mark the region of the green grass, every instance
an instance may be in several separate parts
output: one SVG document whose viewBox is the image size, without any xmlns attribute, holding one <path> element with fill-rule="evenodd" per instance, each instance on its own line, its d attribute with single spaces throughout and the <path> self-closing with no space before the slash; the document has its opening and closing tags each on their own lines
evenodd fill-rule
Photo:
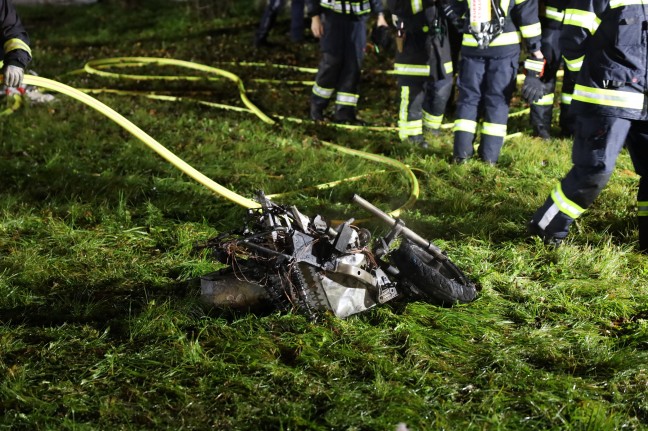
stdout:
<svg viewBox="0 0 648 431">
<path fill-rule="evenodd" d="M 321 148 L 317 139 L 393 157 L 413 167 L 422 190 L 414 207 L 402 215 L 408 226 L 438 244 L 482 289 L 473 304 L 446 309 L 422 303 L 380 307 L 345 320 L 328 317 L 315 324 L 296 314 L 251 315 L 208 309 L 200 302 L 197 278 L 220 267 L 207 256 L 192 252 L 195 244 L 242 225 L 246 209 L 222 199 L 184 175 L 136 139 L 89 108 L 61 95 L 50 105 L 31 104 L 0 121 L 0 429 L 25 430 L 75 429 L 390 430 L 403 421 L 413 430 L 587 430 L 648 429 L 648 260 L 638 253 L 634 204 L 638 179 L 625 152 L 608 187 L 579 221 L 562 247 L 555 251 L 525 237 L 525 223 L 570 166 L 570 141 L 555 139 L 547 143 L 529 137 L 528 117 L 512 119 L 508 130 L 525 134 L 506 142 L 497 168 L 474 161 L 458 166 L 450 164 L 452 135 L 446 130 L 428 151 L 401 145 L 393 132 L 348 131 L 286 121 L 271 127 L 252 115 L 185 103 L 171 103 L 105 94 L 97 96 L 206 175 L 248 198 L 261 188 L 267 193 L 288 193 L 279 203 L 293 204 L 306 214 L 338 219 L 365 216 L 348 201 L 357 192 L 385 210 L 403 205 L 409 191 L 404 175 L 377 164 Z M 76 87 L 161 91 L 242 106 L 230 82 L 172 84 L 105 79 L 85 74 L 69 74 L 89 60 L 117 56 L 165 56 L 214 66 L 240 60 L 316 67 L 318 59 L 316 43 L 297 47 L 287 42 L 287 22 L 282 19 L 270 39 L 284 43 L 283 49 L 255 52 L 250 45 L 258 12 L 249 2 L 105 2 L 79 7 L 21 7 L 19 11 L 34 43 L 34 71 Z M 306 117 L 309 87 L 254 82 L 276 72 L 269 68 L 228 65 L 222 67 L 242 77 L 252 100 L 268 114 Z M 392 77 L 367 72 L 362 85 L 361 115 L 376 125 L 395 124 L 397 91 Z M 317 184 L 373 172 L 367 179 L 316 192 L 308 188 Z M 367 54 L 366 70 L 390 69 L 389 58 Z M 312 80 L 312 74 L 281 70 L 283 79 Z M 370 230 L 385 233 L 377 222 L 368 222 Z"/>
</svg>

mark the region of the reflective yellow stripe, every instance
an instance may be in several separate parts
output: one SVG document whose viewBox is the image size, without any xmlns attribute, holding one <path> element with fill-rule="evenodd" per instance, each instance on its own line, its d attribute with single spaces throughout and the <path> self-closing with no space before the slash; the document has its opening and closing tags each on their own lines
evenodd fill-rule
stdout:
<svg viewBox="0 0 648 431">
<path fill-rule="evenodd" d="M 507 124 L 500 124 L 485 122 L 483 122 L 481 130 L 483 134 L 500 137 L 506 137 Z"/>
<path fill-rule="evenodd" d="M 579 72 L 582 66 L 585 57 L 584 55 L 580 57 L 575 59 L 570 60 L 563 56 L 563 58 L 567 67 L 569 71 L 575 72 Z"/>
<path fill-rule="evenodd" d="M 352 106 L 356 106 L 358 102 L 359 98 L 359 95 L 350 93 L 338 92 L 336 96 L 336 104 L 341 105 Z"/>
<path fill-rule="evenodd" d="M 644 99 L 644 95 L 639 93 L 633 93 L 625 91 L 604 89 L 589 87 L 578 84 L 574 88 L 573 100 L 600 105 L 639 110 L 643 109 Z"/>
<path fill-rule="evenodd" d="M 528 39 L 529 38 L 540 36 L 542 32 L 540 23 L 539 22 L 537 23 L 520 27 L 520 31 L 523 37 Z"/>
<path fill-rule="evenodd" d="M 325 88 L 321 87 L 315 83 L 313 86 L 312 91 L 316 96 L 318 96 L 322 98 L 329 99 L 332 95 L 334 91 L 334 89 L 330 88 Z"/>
<path fill-rule="evenodd" d="M 524 63 L 524 65 L 525 69 L 537 72 L 542 72 L 544 68 L 545 63 L 543 59 L 542 61 L 530 59 L 526 59 Z"/>
<path fill-rule="evenodd" d="M 408 112 L 409 98 L 410 90 L 409 86 L 401 86 L 400 102 L 399 117 L 399 121 L 406 121 L 408 116 Z"/>
<path fill-rule="evenodd" d="M 475 121 L 464 119 L 456 119 L 453 127 L 453 131 L 461 131 L 470 133 L 475 134 L 477 129 L 477 124 Z"/>
<path fill-rule="evenodd" d="M 429 113 L 424 111 L 423 114 L 423 125 L 428 128 L 435 129 L 437 129 L 441 127 L 443 115 L 433 115 Z"/>
<path fill-rule="evenodd" d="M 554 203 L 555 203 L 559 210 L 573 219 L 578 218 L 585 210 L 575 203 L 567 198 L 564 194 L 562 190 L 560 182 L 551 193 L 551 197 Z"/>
<path fill-rule="evenodd" d="M 625 6 L 634 5 L 648 5 L 648 0 L 611 0 L 610 3 L 610 8 L 612 9 Z"/>
<path fill-rule="evenodd" d="M 503 33 L 496 37 L 488 46 L 499 46 L 512 45 L 517 44 L 521 42 L 520 34 L 517 32 L 506 32 L 508 33 Z M 472 34 L 464 33 L 463 37 L 462 46 L 478 47 L 477 41 Z"/>
<path fill-rule="evenodd" d="M 413 76 L 430 76 L 430 65 L 402 64 L 396 63 L 394 66 L 394 71 L 396 75 Z"/>
<path fill-rule="evenodd" d="M 543 106 L 553 105 L 554 101 L 554 95 L 552 92 L 551 94 L 547 94 L 542 97 L 541 99 L 536 102 L 533 103 L 534 105 Z"/>
<path fill-rule="evenodd" d="M 546 18 L 560 22 L 562 22 L 564 18 L 565 14 L 563 11 L 560 11 L 556 8 L 547 6 L 546 8 L 546 12 L 545 14 Z"/>
<path fill-rule="evenodd" d="M 453 72 L 453 65 L 451 61 L 447 62 L 443 65 L 446 74 L 452 74 Z"/>
<path fill-rule="evenodd" d="M 14 50 L 21 49 L 29 53 L 30 57 L 31 55 L 31 50 L 29 46 L 23 41 L 17 38 L 13 38 L 8 40 L 4 43 L 3 48 L 5 54 L 9 52 Z"/>
<path fill-rule="evenodd" d="M 342 2 L 338 0 L 333 1 L 326 1 L 320 2 L 321 6 L 339 13 L 362 15 L 369 13 L 371 10 L 371 4 L 369 1 L 357 2 Z"/>
<path fill-rule="evenodd" d="M 411 136 L 421 135 L 423 133 L 422 120 L 416 120 L 412 121 L 398 121 L 399 137 L 402 141 L 403 140 Z"/>
<path fill-rule="evenodd" d="M 601 22 L 594 12 L 583 11 L 576 9 L 567 9 L 565 12 L 565 17 L 563 23 L 566 25 L 571 25 L 583 28 L 589 31 L 593 35 L 596 31 Z"/>
<path fill-rule="evenodd" d="M 411 5 L 412 13 L 415 14 L 422 11 L 423 9 L 422 4 L 422 0 L 411 0 Z"/>
<path fill-rule="evenodd" d="M 572 94 L 564 93 L 562 93 L 561 96 L 561 103 L 563 104 L 567 104 L 567 105 L 571 104 L 572 100 Z"/>
<path fill-rule="evenodd" d="M 648 201 L 639 201 L 637 202 L 638 208 L 638 216 L 648 216 Z"/>
</svg>

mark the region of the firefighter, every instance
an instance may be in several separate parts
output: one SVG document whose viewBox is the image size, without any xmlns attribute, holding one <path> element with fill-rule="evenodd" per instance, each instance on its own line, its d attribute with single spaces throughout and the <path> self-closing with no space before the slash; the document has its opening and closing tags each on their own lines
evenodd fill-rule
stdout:
<svg viewBox="0 0 648 431">
<path fill-rule="evenodd" d="M 627 147 L 636 172 L 640 177 L 637 196 L 638 204 L 639 247 L 642 252 L 648 251 L 648 114 L 646 107 L 648 102 L 647 59 L 648 20 L 643 3 L 627 0 L 571 0 L 566 11 L 560 41 L 567 66 L 578 71 L 570 110 L 576 120 L 572 153 L 572 168 L 555 187 L 543 205 L 537 210 L 528 226 L 530 233 L 539 236 L 548 244 L 558 245 L 567 236 L 570 224 L 589 207 L 607 183 L 614 169 L 617 158 L 623 147 Z"/>
<path fill-rule="evenodd" d="M 451 0 L 449 5 L 457 16 L 464 17 L 461 59 L 457 83 L 458 95 L 454 133 L 453 162 L 462 163 L 474 156 L 473 142 L 478 131 L 478 120 L 483 117 L 478 155 L 486 163 L 494 165 L 498 160 L 506 132 L 510 100 L 515 89 L 522 38 L 530 57 L 524 62 L 528 72 L 523 91 L 528 100 L 538 100 L 545 88 L 538 78 L 541 74 L 544 61 L 541 49 L 541 29 L 538 17 L 537 0 Z"/>
<path fill-rule="evenodd" d="M 424 148 L 429 147 L 424 135 L 438 135 L 447 103 L 451 95 L 453 84 L 452 76 L 453 69 L 447 23 L 436 0 L 415 1 L 411 0 L 389 0 L 388 5 L 392 15 L 392 23 L 397 29 L 397 49 L 394 68 L 400 92 L 400 105 L 398 121 L 399 136 L 402 141 L 408 141 Z"/>
<path fill-rule="evenodd" d="M 255 35 L 254 46 L 258 48 L 271 46 L 267 39 L 270 31 L 274 25 L 278 16 L 285 4 L 285 0 L 268 0 Z M 304 0 L 291 0 L 291 13 L 290 36 L 292 42 L 299 43 L 304 40 Z"/>
<path fill-rule="evenodd" d="M 0 21 L 2 25 L 2 60 L 3 64 L 2 69 L 3 81 L 6 86 L 15 88 L 22 87 L 22 83 L 25 69 L 31 60 L 31 50 L 29 46 L 30 41 L 18 15 L 16 12 L 11 0 L 0 0 Z"/>
<path fill-rule="evenodd" d="M 319 121 L 324 120 L 324 112 L 335 92 L 335 104 L 334 121 L 339 123 L 354 124 L 363 124 L 356 116 L 359 94 L 358 90 L 366 40 L 366 20 L 370 13 L 377 14 L 377 26 L 389 26 L 383 14 L 382 0 L 365 0 L 360 2 L 345 0 L 306 0 L 307 15 L 312 18 L 311 27 L 314 36 L 320 39 L 321 58 L 312 91 L 310 106 L 310 116 L 312 120 Z"/>
<path fill-rule="evenodd" d="M 542 28 L 542 52 L 546 62 L 542 79 L 545 86 L 545 93 L 541 99 L 531 104 L 530 109 L 530 120 L 534 135 L 548 141 L 551 137 L 550 130 L 552 119 L 554 100 L 554 93 L 556 88 L 557 74 L 562 62 L 560 45 L 559 41 L 567 0 L 547 0 L 540 2 L 540 20 Z M 571 102 L 571 94 L 574 85 L 570 70 L 565 68 L 563 78 L 560 106 L 560 117 L 559 122 L 562 136 L 570 136 L 573 123 L 568 114 L 568 108 Z"/>
</svg>

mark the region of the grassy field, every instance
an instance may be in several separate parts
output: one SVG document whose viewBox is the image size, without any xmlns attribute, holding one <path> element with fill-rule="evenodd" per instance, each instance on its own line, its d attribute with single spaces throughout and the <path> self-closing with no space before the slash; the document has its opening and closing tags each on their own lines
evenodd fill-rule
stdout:
<svg viewBox="0 0 648 431">
<path fill-rule="evenodd" d="M 248 198 L 261 188 L 267 193 L 287 193 L 279 202 L 296 205 L 303 213 L 341 219 L 365 216 L 348 201 L 357 192 L 385 210 L 404 204 L 410 187 L 400 171 L 321 147 L 320 140 L 391 157 L 412 166 L 422 189 L 418 201 L 401 216 L 409 226 L 441 247 L 482 288 L 478 300 L 468 305 L 444 309 L 420 302 L 397 308 L 384 306 L 343 321 L 329 316 L 316 324 L 297 314 L 245 314 L 208 309 L 200 302 L 198 277 L 220 268 L 208 255 L 195 253 L 193 246 L 221 232 L 241 227 L 246 210 L 199 185 L 99 113 L 63 95 L 50 104 L 29 104 L 0 121 L 0 430 L 208 429 L 231 430 L 393 430 L 399 422 L 414 430 L 648 430 L 648 259 L 636 252 L 635 196 L 638 179 L 625 152 L 607 189 L 578 222 L 561 248 L 553 250 L 525 237 L 525 223 L 570 166 L 570 141 L 531 139 L 527 115 L 510 119 L 509 133 L 522 132 L 505 143 L 500 164 L 494 168 L 475 161 L 459 166 L 451 164 L 452 135 L 447 129 L 427 151 L 399 143 L 395 132 L 353 131 L 285 120 L 272 127 L 250 114 L 214 108 L 189 101 L 172 102 L 100 93 L 99 98 L 210 178 Z M 257 79 L 313 80 L 313 73 L 271 68 L 271 64 L 317 67 L 317 44 L 290 45 L 284 18 L 269 38 L 280 46 L 257 52 L 250 46 L 259 12 L 250 1 L 193 2 L 105 1 L 81 7 L 19 7 L 33 42 L 35 72 L 78 88 L 103 88 L 175 94 L 216 103 L 243 106 L 230 81 L 168 82 L 103 78 L 78 71 L 89 60 L 127 56 L 168 57 L 219 67 L 243 77 L 250 99 L 268 115 L 306 118 L 309 86 L 262 82 Z M 360 114 L 373 125 L 394 125 L 397 111 L 395 79 L 375 71 L 390 69 L 390 58 L 367 53 Z M 309 186 L 369 173 L 367 178 L 317 192 Z M 145 67 L 137 74 L 186 74 L 181 70 Z M 365 226 L 382 234 L 377 221 Z M 236 61 L 261 63 L 248 67 Z"/>
</svg>

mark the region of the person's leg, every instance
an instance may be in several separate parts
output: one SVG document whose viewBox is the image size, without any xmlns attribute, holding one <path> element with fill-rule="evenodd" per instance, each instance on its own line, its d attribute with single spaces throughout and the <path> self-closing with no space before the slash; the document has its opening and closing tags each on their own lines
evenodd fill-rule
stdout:
<svg viewBox="0 0 648 431">
<path fill-rule="evenodd" d="M 342 69 L 344 58 L 343 54 L 344 46 L 343 28 L 341 28 L 341 21 L 336 13 L 326 13 L 323 18 L 324 32 L 320 40 L 321 57 L 311 95 L 310 114 L 311 120 L 320 121 L 324 119 L 324 111 L 328 105 L 335 91 Z"/>
<path fill-rule="evenodd" d="M 452 77 L 448 77 L 434 82 L 430 81 L 426 81 L 424 85 L 423 118 L 423 125 L 424 131 L 428 131 L 435 135 L 439 134 L 441 125 L 448 101 L 452 93 L 453 83 Z"/>
<path fill-rule="evenodd" d="M 572 153 L 573 167 L 554 189 L 543 205 L 537 210 L 529 224 L 529 230 L 534 234 L 540 236 L 547 242 L 558 242 L 567 236 L 571 223 L 583 213 L 593 202 L 607 183 L 614 169 L 619 154 L 622 149 L 631 126 L 632 121 L 613 117 L 582 117 L 578 116 L 575 128 L 575 135 Z"/>
<path fill-rule="evenodd" d="M 643 253 L 648 253 L 648 121 L 638 121 L 633 121 L 628 136 L 626 144 L 628 149 L 636 172 L 640 177 L 637 198 L 638 213 L 637 214 L 639 243 L 639 251 Z"/>
<path fill-rule="evenodd" d="M 283 6 L 285 0 L 269 0 L 265 8 L 255 35 L 254 43 L 257 48 L 268 44 L 267 38 L 270 31 L 276 21 L 277 17 Z"/>
<path fill-rule="evenodd" d="M 542 34 L 542 52 L 546 62 L 545 65 L 542 80 L 545 85 L 545 95 L 539 100 L 530 105 L 530 120 L 533 130 L 533 135 L 545 140 L 551 139 L 550 130 L 551 126 L 556 82 L 556 77 L 561 61 L 559 46 L 560 29 L 556 28 L 543 27 Z"/>
<path fill-rule="evenodd" d="M 483 58 L 469 57 L 462 57 L 457 83 L 458 95 L 456 113 L 456 119 L 453 128 L 454 135 L 453 158 L 455 162 L 460 163 L 472 157 L 474 153 L 473 143 L 477 129 L 478 111 L 480 105 L 482 80 L 485 72 L 486 63 Z"/>
<path fill-rule="evenodd" d="M 518 54 L 512 56 L 499 58 L 490 58 L 487 62 L 483 87 L 484 118 L 481 131 L 481 141 L 478 151 L 482 160 L 491 164 L 497 163 L 506 134 L 510 100 L 515 89 L 518 65 Z"/>
<path fill-rule="evenodd" d="M 398 125 L 399 133 L 399 137 L 403 142 L 408 140 L 418 144 L 423 144 L 422 111 L 422 105 L 424 96 L 422 83 L 415 83 L 410 80 L 410 85 L 400 85 L 400 103 Z"/>
<path fill-rule="evenodd" d="M 291 16 L 290 35 L 292 42 L 302 42 L 304 39 L 304 28 L 305 23 L 304 14 L 305 0 L 292 0 L 291 5 Z"/>
<path fill-rule="evenodd" d="M 336 99 L 336 107 L 334 117 L 335 121 L 354 123 L 358 121 L 356 117 L 357 107 L 359 99 L 359 87 L 361 75 L 361 69 L 364 56 L 364 49 L 366 45 L 366 19 L 354 19 L 344 16 L 343 47 L 343 58 L 342 67 L 336 87 L 337 92 Z"/>
</svg>

